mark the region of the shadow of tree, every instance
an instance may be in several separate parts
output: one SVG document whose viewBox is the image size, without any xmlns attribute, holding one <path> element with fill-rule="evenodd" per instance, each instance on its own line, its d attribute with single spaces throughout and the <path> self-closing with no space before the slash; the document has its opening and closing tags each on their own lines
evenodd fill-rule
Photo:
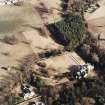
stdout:
<svg viewBox="0 0 105 105">
<path fill-rule="evenodd" d="M 51 37 L 55 42 L 65 46 L 68 45 L 69 42 L 68 42 L 57 28 L 57 26 L 56 28 L 54 24 L 51 24 L 46 27 L 49 29 L 49 30 L 51 34 L 50 37 L 51 35 Z"/>
</svg>

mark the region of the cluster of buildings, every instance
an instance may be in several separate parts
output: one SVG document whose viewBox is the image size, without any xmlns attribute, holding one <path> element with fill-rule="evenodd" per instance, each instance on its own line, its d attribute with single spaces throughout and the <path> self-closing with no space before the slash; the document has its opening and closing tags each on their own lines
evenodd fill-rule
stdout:
<svg viewBox="0 0 105 105">
<path fill-rule="evenodd" d="M 0 5 L 3 5 L 1 6 L 6 5 L 10 5 L 18 3 L 18 2 L 22 2 L 24 0 L 0 0 Z"/>
<path fill-rule="evenodd" d="M 83 65 L 78 65 L 76 66 L 76 70 L 74 70 L 73 77 L 76 79 L 80 79 L 87 78 L 87 77 L 90 71 L 91 73 L 93 69 L 94 71 L 94 66 L 89 63 L 87 63 Z"/>
<path fill-rule="evenodd" d="M 25 101 L 22 102 L 19 105 L 26 105 L 27 104 L 27 105 L 46 105 L 40 100 L 41 99 L 41 96 L 38 96 L 35 93 L 34 87 L 28 84 L 24 84 L 21 86 L 21 94 Z M 28 102 L 27 101 L 28 101 Z M 27 103 L 28 103 L 28 104 Z"/>
</svg>

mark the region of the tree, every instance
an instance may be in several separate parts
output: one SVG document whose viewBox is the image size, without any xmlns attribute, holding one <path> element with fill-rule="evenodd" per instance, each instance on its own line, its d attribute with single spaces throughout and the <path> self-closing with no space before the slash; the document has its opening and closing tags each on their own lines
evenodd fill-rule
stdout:
<svg viewBox="0 0 105 105">
<path fill-rule="evenodd" d="M 81 16 L 77 14 L 73 13 L 68 13 L 70 14 L 65 15 L 64 19 L 60 21 L 55 23 L 55 27 L 60 31 L 61 35 L 65 41 L 66 43 L 67 41 L 67 46 L 71 49 L 75 48 L 81 44 L 85 38 L 85 34 L 86 30 L 84 22 Z"/>
<path fill-rule="evenodd" d="M 75 105 L 75 100 L 76 100 L 74 95 L 74 91 L 70 88 L 65 86 L 63 86 L 61 90 L 59 92 L 59 98 L 53 102 L 53 105 Z"/>
</svg>

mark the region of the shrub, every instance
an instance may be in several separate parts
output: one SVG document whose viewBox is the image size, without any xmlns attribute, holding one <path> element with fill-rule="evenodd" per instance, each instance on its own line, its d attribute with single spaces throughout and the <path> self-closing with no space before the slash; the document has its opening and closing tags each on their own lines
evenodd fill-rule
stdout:
<svg viewBox="0 0 105 105">
<path fill-rule="evenodd" d="M 6 36 L 3 38 L 3 42 L 4 42 L 11 45 L 17 44 L 18 41 L 15 36 L 8 37 L 10 36 Z"/>
</svg>

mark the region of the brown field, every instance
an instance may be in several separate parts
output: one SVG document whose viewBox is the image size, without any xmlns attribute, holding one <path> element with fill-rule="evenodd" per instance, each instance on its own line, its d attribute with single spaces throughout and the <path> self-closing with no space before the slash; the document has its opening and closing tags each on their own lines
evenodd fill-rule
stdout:
<svg viewBox="0 0 105 105">
<path fill-rule="evenodd" d="M 48 7 L 46 8 L 53 8 L 54 5 L 56 8 L 58 8 L 59 3 L 55 3 L 60 1 L 58 0 L 55 1 L 53 0 L 49 2 L 45 1 L 46 2 L 42 1 L 34 0 L 29 0 L 31 1 L 27 1 L 21 6 L 0 6 L 0 68 L 3 67 L 15 67 L 19 68 L 20 64 L 21 64 L 21 60 L 26 56 L 34 52 L 36 53 L 40 51 L 41 47 L 42 47 L 43 50 L 43 46 L 42 46 L 43 44 L 45 48 L 48 47 L 47 49 L 52 46 L 53 49 L 53 47 L 57 48 L 58 45 L 49 37 L 50 38 L 44 38 L 40 36 L 40 35 L 35 28 L 39 26 L 44 24 L 44 20 L 41 18 L 39 12 L 34 8 L 37 6 L 39 6 L 40 2 L 44 2 Z M 15 36 L 18 41 L 19 42 L 13 45 L 11 45 L 9 44 L 2 40 L 6 37 L 12 37 L 10 36 Z M 47 13 L 46 17 L 49 23 L 50 22 L 55 21 L 56 16 L 59 17 L 57 13 L 53 13 L 55 14 L 49 15 Z M 2 80 L 5 76 L 9 74 L 7 70 L 0 69 L 0 80 Z M 11 69 L 9 72 L 13 72 L 14 70 Z M 51 44 L 51 46 L 48 46 L 48 44 Z M 34 37 L 35 33 L 36 35 L 34 39 Z M 55 15 L 55 18 L 52 17 Z M 42 43 L 41 41 L 42 39 Z M 47 4 L 48 3 L 50 4 Z M 55 5 L 56 4 L 56 6 Z"/>
</svg>

